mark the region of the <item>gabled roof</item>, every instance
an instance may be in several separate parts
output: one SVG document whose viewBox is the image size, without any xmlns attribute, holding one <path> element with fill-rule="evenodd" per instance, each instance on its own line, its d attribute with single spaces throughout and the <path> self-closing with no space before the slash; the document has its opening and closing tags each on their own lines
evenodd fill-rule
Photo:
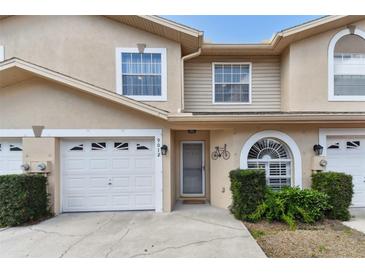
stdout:
<svg viewBox="0 0 365 274">
<path fill-rule="evenodd" d="M 183 56 L 196 51 L 202 45 L 203 41 L 203 32 L 198 30 L 178 23 L 158 16 L 146 15 L 115 15 L 111 16 L 105 16 L 107 17 L 128 25 L 141 29 L 177 42 L 181 44 Z"/>
<path fill-rule="evenodd" d="M 113 102 L 134 110 L 140 111 L 145 113 L 162 119 L 167 120 L 168 112 L 138 101 L 129 98 L 108 90 L 89 84 L 85 82 L 60 73 L 26 61 L 16 58 L 11 58 L 0 63 L 0 88 L 10 85 L 14 83 L 35 77 L 43 78 L 78 90 Z"/>
<path fill-rule="evenodd" d="M 248 44 L 224 44 L 204 43 L 202 47 L 202 55 L 251 55 L 255 54 L 260 55 L 275 55 L 279 54 L 291 43 L 326 31 L 348 25 L 361 20 L 365 19 L 365 15 L 335 15 L 333 16 L 327 16 L 298 25 L 281 31 L 275 34 L 272 39 L 264 43 Z"/>
<path fill-rule="evenodd" d="M 179 43 L 181 44 L 183 56 L 196 51 L 202 45 L 203 41 L 203 32 L 193 28 L 187 26 L 158 16 L 146 15 L 105 15 L 105 17 L 136 28 L 146 31 Z M 0 15 L 0 20 L 5 19 L 10 15 Z"/>
</svg>

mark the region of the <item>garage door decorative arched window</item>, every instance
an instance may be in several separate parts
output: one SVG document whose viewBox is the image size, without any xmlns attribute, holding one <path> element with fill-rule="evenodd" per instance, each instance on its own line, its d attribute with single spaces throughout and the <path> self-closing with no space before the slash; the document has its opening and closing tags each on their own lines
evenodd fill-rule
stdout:
<svg viewBox="0 0 365 274">
<path fill-rule="evenodd" d="M 250 149 L 248 154 L 247 163 L 249 169 L 264 169 L 265 171 L 267 184 L 274 189 L 280 189 L 286 186 L 291 186 L 292 170 L 292 158 L 291 153 L 289 149 L 286 144 L 276 139 L 272 138 L 262 138 L 253 145 Z"/>
</svg>

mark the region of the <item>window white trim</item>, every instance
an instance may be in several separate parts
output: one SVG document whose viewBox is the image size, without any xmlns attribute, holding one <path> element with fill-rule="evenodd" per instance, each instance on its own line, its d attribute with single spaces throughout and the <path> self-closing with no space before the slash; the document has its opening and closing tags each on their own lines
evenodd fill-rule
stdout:
<svg viewBox="0 0 365 274">
<path fill-rule="evenodd" d="M 140 101 L 167 101 L 167 52 L 166 48 L 145 48 L 144 53 L 161 53 L 161 96 L 134 96 L 124 95 L 127 97 Z M 139 53 L 138 48 L 122 48 L 118 47 L 116 50 L 116 92 L 121 95 L 123 95 L 122 71 L 122 66 L 121 53 Z"/>
<path fill-rule="evenodd" d="M 240 169 L 248 169 L 248 154 L 252 146 L 258 141 L 263 138 L 275 138 L 283 142 L 287 145 L 291 152 L 293 157 L 292 159 L 293 163 L 293 170 L 292 183 L 295 186 L 302 188 L 302 165 L 301 154 L 298 146 L 294 140 L 288 135 L 282 132 L 273 130 L 266 130 L 254 134 L 246 141 L 241 151 L 240 158 Z"/>
<path fill-rule="evenodd" d="M 153 137 L 155 142 L 155 212 L 163 212 L 163 167 L 161 151 L 162 141 L 162 129 L 44 129 L 42 133 L 42 137 L 106 137 Z M 33 130 L 31 129 L 0 129 L 0 137 L 34 137 Z M 59 207 L 62 209 L 62 202 Z M 59 200 L 62 201 L 61 195 Z M 61 179 L 61 185 L 62 183 L 62 177 Z M 60 190 L 60 196 L 62 193 Z"/>
<path fill-rule="evenodd" d="M 252 104 L 252 62 L 212 62 L 212 104 L 217 105 L 245 105 Z M 219 64 L 240 65 L 249 65 L 249 101 L 247 102 L 215 102 L 215 65 L 221 65 Z"/>
<path fill-rule="evenodd" d="M 5 59 L 5 55 L 4 46 L 2 45 L 0 45 L 0 62 L 4 61 Z"/>
<path fill-rule="evenodd" d="M 351 34 L 351 31 L 348 29 L 344 29 L 334 35 L 329 44 L 328 51 L 328 101 L 365 101 L 365 96 L 347 96 L 337 95 L 337 97 L 334 93 L 334 52 L 336 44 L 338 41 L 340 39 L 344 36 Z M 355 27 L 354 34 L 359 36 L 365 39 L 365 32 Z"/>
<path fill-rule="evenodd" d="M 320 128 L 319 131 L 319 143 L 323 148 L 322 156 L 326 156 L 327 154 L 327 137 L 332 136 L 364 136 L 365 138 L 365 128 Z"/>
</svg>

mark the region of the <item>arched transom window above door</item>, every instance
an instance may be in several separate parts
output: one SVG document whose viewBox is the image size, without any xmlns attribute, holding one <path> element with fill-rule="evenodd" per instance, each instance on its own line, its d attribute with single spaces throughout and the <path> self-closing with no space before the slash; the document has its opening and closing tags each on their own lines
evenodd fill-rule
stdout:
<svg viewBox="0 0 365 274">
<path fill-rule="evenodd" d="M 292 186 L 292 158 L 290 150 L 286 144 L 274 138 L 262 138 L 255 143 L 250 149 L 248 153 L 247 161 L 247 165 L 249 169 L 261 169 L 265 170 L 267 185 L 274 189 L 280 189 L 286 186 Z"/>
</svg>

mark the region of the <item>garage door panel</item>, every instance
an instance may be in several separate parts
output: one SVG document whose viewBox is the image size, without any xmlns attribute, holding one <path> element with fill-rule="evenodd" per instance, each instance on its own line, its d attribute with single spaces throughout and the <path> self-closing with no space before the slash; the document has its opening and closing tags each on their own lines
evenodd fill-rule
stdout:
<svg viewBox="0 0 365 274">
<path fill-rule="evenodd" d="M 64 190 L 66 194 L 73 193 L 77 193 L 75 192 L 80 191 L 82 194 L 85 188 L 85 183 L 84 183 L 87 179 L 84 178 L 86 177 L 65 177 L 64 180 Z"/>
<path fill-rule="evenodd" d="M 64 167 L 66 171 L 83 170 L 87 169 L 88 163 L 87 165 L 87 160 L 80 158 L 75 158 L 73 159 L 69 159 L 66 161 L 65 162 L 65 167 Z"/>
<path fill-rule="evenodd" d="M 139 168 L 143 169 L 146 168 L 151 169 L 153 166 L 153 159 L 152 159 L 149 157 L 145 157 L 143 158 L 136 158 L 134 162 L 134 167 L 138 169 Z"/>
<path fill-rule="evenodd" d="M 104 195 L 99 194 L 101 195 L 93 194 L 95 195 L 89 194 L 91 195 L 87 195 L 86 200 L 87 198 L 87 203 L 89 204 L 89 208 L 96 209 L 107 209 L 109 205 L 109 197 Z M 87 211 L 87 208 L 86 209 Z"/>
<path fill-rule="evenodd" d="M 135 204 L 136 208 L 141 209 L 152 209 L 153 207 L 153 201 L 154 203 L 153 195 L 151 194 L 145 193 L 147 194 L 136 194 L 135 197 Z"/>
<path fill-rule="evenodd" d="M 82 197 L 74 196 L 76 197 L 70 196 L 69 196 L 65 204 L 64 205 L 65 208 L 80 209 L 84 208 L 86 203 L 85 202 L 86 198 Z"/>
<path fill-rule="evenodd" d="M 326 170 L 330 171 L 343 172 L 352 175 L 353 179 L 354 190 L 354 194 L 352 200 L 352 206 L 357 207 L 364 207 L 365 205 L 365 138 L 352 137 L 346 136 L 348 137 L 329 137 L 327 140 L 327 156 L 328 164 Z"/>
<path fill-rule="evenodd" d="M 98 169 L 96 170 L 105 169 L 109 169 L 107 168 L 111 165 L 108 164 L 109 160 L 106 158 L 102 159 L 91 159 L 89 164 L 91 169 Z"/>
<path fill-rule="evenodd" d="M 129 190 L 131 186 L 130 182 L 130 178 L 129 176 L 125 176 L 123 177 L 112 177 L 112 187 L 114 190 L 115 191 L 127 191 Z"/>
<path fill-rule="evenodd" d="M 133 206 L 131 203 L 131 199 L 134 198 L 127 194 L 112 194 L 111 201 L 111 206 L 112 208 L 121 209 L 129 209 Z"/>
<path fill-rule="evenodd" d="M 154 180 L 153 176 L 136 176 L 135 179 L 135 188 L 137 192 L 143 191 L 142 192 L 148 191 L 152 191 L 154 187 Z"/>
<path fill-rule="evenodd" d="M 124 210 L 154 209 L 155 166 L 154 142 L 149 140 L 136 140 L 124 139 L 122 140 L 94 141 L 95 140 L 62 141 L 62 151 L 61 155 L 63 168 L 62 172 L 63 198 L 63 211 L 70 211 Z M 75 148 L 80 149 L 76 151 L 70 149 Z"/>
<path fill-rule="evenodd" d="M 108 191 L 109 187 L 108 182 L 109 184 L 109 178 L 107 177 L 95 177 L 91 176 L 89 179 L 84 181 L 84 183 L 87 187 L 88 189 L 88 193 L 97 193 L 101 191 L 106 192 Z"/>
<path fill-rule="evenodd" d="M 21 140 L 17 139 L 11 140 L 1 139 L 0 137 L 0 175 L 13 174 L 19 174 L 23 172 L 21 168 L 22 162 L 23 164 L 22 153 L 22 145 Z"/>
<path fill-rule="evenodd" d="M 112 169 L 128 169 L 130 166 L 130 159 L 128 158 L 115 158 L 113 159 L 112 160 Z"/>
</svg>

